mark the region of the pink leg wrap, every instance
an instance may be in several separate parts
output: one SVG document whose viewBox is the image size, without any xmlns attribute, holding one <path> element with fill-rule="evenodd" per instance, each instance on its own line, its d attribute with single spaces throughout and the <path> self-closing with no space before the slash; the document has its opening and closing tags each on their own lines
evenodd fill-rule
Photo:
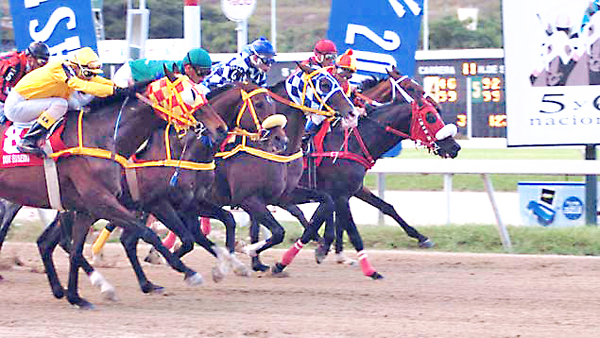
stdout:
<svg viewBox="0 0 600 338">
<path fill-rule="evenodd" d="M 162 242 L 165 247 L 170 250 L 173 246 L 175 242 L 176 238 L 176 235 L 172 232 L 170 231 L 167 236 Z"/>
<path fill-rule="evenodd" d="M 211 230 L 211 228 L 210 219 L 206 217 L 201 217 L 201 230 L 204 235 L 207 236 L 210 234 Z"/>
<path fill-rule="evenodd" d="M 361 250 L 358 254 L 359 262 L 364 275 L 369 276 L 373 275 L 376 271 L 372 266 L 369 261 L 367 255 L 364 251 L 365 250 Z"/>
<path fill-rule="evenodd" d="M 281 263 L 282 265 L 286 266 L 290 264 L 297 254 L 303 247 L 304 246 L 299 239 L 291 248 L 286 251 L 282 258 Z"/>
</svg>

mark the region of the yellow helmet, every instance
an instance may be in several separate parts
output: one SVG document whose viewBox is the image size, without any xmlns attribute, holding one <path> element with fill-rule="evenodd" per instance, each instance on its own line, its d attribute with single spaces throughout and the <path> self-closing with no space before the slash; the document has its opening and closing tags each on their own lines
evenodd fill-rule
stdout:
<svg viewBox="0 0 600 338">
<path fill-rule="evenodd" d="M 346 68 L 351 70 L 354 72 L 358 71 L 357 70 L 357 63 L 356 59 L 353 55 L 353 53 L 352 49 L 348 49 L 345 53 L 339 56 L 336 61 L 336 65 L 337 67 Z"/>
<path fill-rule="evenodd" d="M 99 59 L 99 56 L 89 47 L 83 47 L 71 55 L 70 62 L 77 65 L 82 69 L 84 69 L 94 74 L 102 74 L 102 64 Z"/>
</svg>

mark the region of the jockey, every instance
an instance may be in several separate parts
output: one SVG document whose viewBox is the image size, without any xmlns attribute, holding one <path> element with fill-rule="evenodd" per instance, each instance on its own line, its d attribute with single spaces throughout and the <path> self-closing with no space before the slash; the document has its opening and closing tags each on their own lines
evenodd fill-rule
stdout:
<svg viewBox="0 0 600 338">
<path fill-rule="evenodd" d="M 203 91 L 205 94 L 209 91 L 222 86 L 229 82 L 250 81 L 262 87 L 266 87 L 267 83 L 267 73 L 274 62 L 274 57 L 276 53 L 271 43 L 265 37 L 261 37 L 250 44 L 243 48 L 242 52 L 238 54 L 228 61 L 221 62 L 213 66 L 211 73 L 201 83 Z"/>
<path fill-rule="evenodd" d="M 205 76 L 209 74 L 212 63 L 210 56 L 207 51 L 201 48 L 196 48 L 189 51 L 181 61 L 156 60 L 140 59 L 127 61 L 124 65 L 117 70 L 113 77 L 113 81 L 120 87 L 127 87 L 137 82 L 162 78 L 164 75 L 164 65 L 168 70 L 172 70 L 174 64 L 178 72 L 186 75 L 195 83 L 199 83 L 203 80 Z"/>
<path fill-rule="evenodd" d="M 43 155 L 43 151 L 38 147 L 37 142 L 46 135 L 48 131 L 55 122 L 66 114 L 68 105 L 67 100 L 73 91 L 79 91 L 101 97 L 113 95 L 116 91 L 129 92 L 126 90 L 116 87 L 113 82 L 100 76 L 102 65 L 97 54 L 90 47 L 84 47 L 72 54 L 69 60 L 59 60 L 51 61 L 45 65 L 25 75 L 17 84 L 7 97 L 5 108 L 6 117 L 10 120 L 17 123 L 26 123 L 36 120 L 33 125 L 17 147 L 22 152 Z"/>
<path fill-rule="evenodd" d="M 330 40 L 322 39 L 315 44 L 314 50 L 314 56 L 312 56 L 308 59 L 302 62 L 304 65 L 315 66 L 320 68 L 334 66 L 335 62 L 338 52 L 335 43 Z M 329 72 L 335 76 L 333 68 L 330 68 Z"/>
<path fill-rule="evenodd" d="M 357 70 L 357 63 L 356 58 L 353 54 L 352 49 L 348 49 L 345 53 L 341 55 L 337 58 L 335 63 L 336 69 L 334 77 L 337 79 L 343 89 L 346 96 L 351 97 L 354 93 L 354 91 L 358 88 L 350 83 L 349 80 Z"/>
<path fill-rule="evenodd" d="M 0 94 L 0 114 L 3 114 L 3 106 L 10 91 L 25 74 L 35 69 L 44 65 L 48 62 L 50 54 L 48 46 L 42 42 L 32 42 L 24 52 L 12 52 L 5 54 L 0 57 L 0 77 L 1 81 Z"/>
</svg>

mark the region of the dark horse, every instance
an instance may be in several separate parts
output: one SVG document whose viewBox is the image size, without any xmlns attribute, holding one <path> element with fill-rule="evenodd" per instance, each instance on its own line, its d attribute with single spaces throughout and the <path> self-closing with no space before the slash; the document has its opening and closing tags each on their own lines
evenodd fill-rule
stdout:
<svg viewBox="0 0 600 338">
<path fill-rule="evenodd" d="M 272 235 L 267 239 L 246 248 L 248 253 L 253 257 L 253 269 L 257 271 L 263 271 L 268 268 L 259 261 L 257 257 L 263 251 L 282 242 L 285 235 L 284 230 L 267 209 L 267 205 L 278 205 L 289 202 L 295 197 L 322 200 L 322 193 L 311 194 L 306 188 L 301 191 L 296 189 L 302 173 L 302 167 L 300 147 L 305 118 L 301 109 L 295 109 L 296 112 L 291 113 L 278 103 L 276 112 L 282 112 L 287 116 L 286 133 L 290 139 L 287 150 L 278 157 L 268 156 L 258 156 L 248 153 L 239 153 L 235 156 L 219 162 L 216 170 L 217 178 L 212 199 L 221 205 L 239 206 L 248 213 L 253 221 L 263 225 L 269 229 Z M 319 105 L 324 106 L 331 115 L 346 117 L 354 113 L 354 106 L 343 93 L 336 80 L 328 73 L 324 71 L 316 71 L 308 67 L 301 66 L 299 71 L 289 81 L 297 80 L 306 83 L 304 95 L 319 99 L 313 101 L 318 110 Z M 254 232 L 251 236 L 255 241 L 258 236 Z M 332 211 L 325 209 L 323 215 Z M 303 102 L 308 105 L 309 100 Z M 295 106 L 301 108 L 302 104 Z M 297 124 L 296 120 L 303 122 Z M 274 104 L 271 109 L 276 109 Z"/>
<path fill-rule="evenodd" d="M 347 230 L 351 241 L 358 253 L 360 265 L 364 274 L 374 279 L 378 279 L 382 277 L 370 264 L 364 251 L 362 240 L 353 221 L 349 206 L 349 199 L 362 188 L 365 174 L 375 161 L 403 138 L 409 138 L 421 142 L 442 158 L 455 158 L 461 148 L 453 138 L 457 128 L 453 125 L 445 126 L 436 110 L 429 103 L 419 107 L 415 102 L 411 104 L 387 104 L 374 108 L 368 107 L 366 116 L 360 116 L 357 127 L 346 127 L 338 126 L 325 136 L 322 150 L 308 154 L 322 161 L 317 170 L 317 189 L 325 192 L 333 198 L 335 205 L 335 226 Z M 310 222 L 299 241 L 284 255 L 284 259 L 275 266 L 273 273 L 279 273 L 291 262 L 285 256 L 293 255 L 313 238 L 322 224 Z M 325 256 L 334 238 L 326 231 L 324 239 L 324 245 L 319 247 L 321 259 Z M 306 170 L 299 184 L 306 185 L 308 181 Z"/>
<path fill-rule="evenodd" d="M 143 240 L 153 245 L 167 260 L 174 269 L 185 274 L 188 285 L 199 285 L 202 281 L 201 277 L 182 263 L 180 259 L 165 248 L 155 234 L 140 223 L 135 214 L 118 202 L 117 196 L 121 194 L 121 165 L 110 158 L 129 158 L 141 144 L 145 140 L 150 136 L 153 130 L 164 124 L 163 120 L 153 113 L 153 108 L 137 97 L 132 96 L 127 98 L 113 97 L 93 100 L 89 113 L 78 115 L 71 113 L 66 117 L 62 140 L 70 150 L 62 152 L 72 156 L 62 156 L 57 159 L 58 177 L 60 188 L 60 205 L 66 210 L 76 211 L 72 232 L 73 243 L 70 252 L 70 267 L 67 297 L 69 302 L 82 308 L 91 308 L 93 305 L 78 295 L 78 269 L 83 263 L 83 245 L 90 226 L 96 219 L 107 219 L 130 231 L 137 231 Z M 41 208 L 57 207 L 52 205 L 45 188 L 44 169 L 38 166 L 0 169 L 0 182 L 1 196 L 18 204 Z M 96 152 L 91 156 L 86 156 L 89 148 L 105 149 L 100 156 Z M 53 294 L 59 299 L 65 295 L 61 287 Z M 136 86 L 135 90 L 140 91 L 146 88 L 146 83 Z M 7 126 L 2 126 L 0 132 L 5 132 Z M 114 154 L 115 149 L 119 149 L 119 154 Z"/>
<path fill-rule="evenodd" d="M 357 98 L 367 104 L 374 105 L 416 102 L 419 106 L 423 106 L 424 102 L 431 103 L 440 114 L 442 109 L 437 102 L 425 92 L 423 88 L 419 83 L 407 76 L 402 76 L 394 66 L 391 70 L 387 70 L 388 77 L 379 79 L 373 77 L 367 79 L 360 84 L 362 91 Z M 354 196 L 378 209 L 386 215 L 391 217 L 398 223 L 408 236 L 417 240 L 420 248 L 430 248 L 434 246 L 434 242 L 409 225 L 396 211 L 394 207 L 370 191 L 367 187 L 363 186 Z M 336 228 L 335 233 L 336 237 L 335 246 L 338 262 L 343 263 L 352 263 L 356 262 L 343 256 L 343 229 Z M 328 223 L 325 230 L 331 236 L 334 226 Z"/>
</svg>

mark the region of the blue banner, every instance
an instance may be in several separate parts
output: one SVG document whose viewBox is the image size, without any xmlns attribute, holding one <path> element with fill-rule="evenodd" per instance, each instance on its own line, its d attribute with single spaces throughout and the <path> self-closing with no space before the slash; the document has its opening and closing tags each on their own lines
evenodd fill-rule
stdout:
<svg viewBox="0 0 600 338">
<path fill-rule="evenodd" d="M 415 64 L 415 55 L 420 33 L 420 26 L 423 13 L 423 0 L 333 0 L 332 5 L 328 33 L 328 38 L 336 44 L 340 53 L 349 48 L 354 49 L 358 64 L 359 74 L 386 74 L 385 70 L 394 65 L 405 75 L 414 76 Z"/>
<path fill-rule="evenodd" d="M 25 50 L 32 41 L 43 41 L 50 47 L 51 56 L 66 56 L 72 51 L 87 46 L 97 51 L 96 38 L 91 6 L 91 1 L 79 0 L 9 0 L 14 29 L 15 42 L 19 50 Z"/>
</svg>

